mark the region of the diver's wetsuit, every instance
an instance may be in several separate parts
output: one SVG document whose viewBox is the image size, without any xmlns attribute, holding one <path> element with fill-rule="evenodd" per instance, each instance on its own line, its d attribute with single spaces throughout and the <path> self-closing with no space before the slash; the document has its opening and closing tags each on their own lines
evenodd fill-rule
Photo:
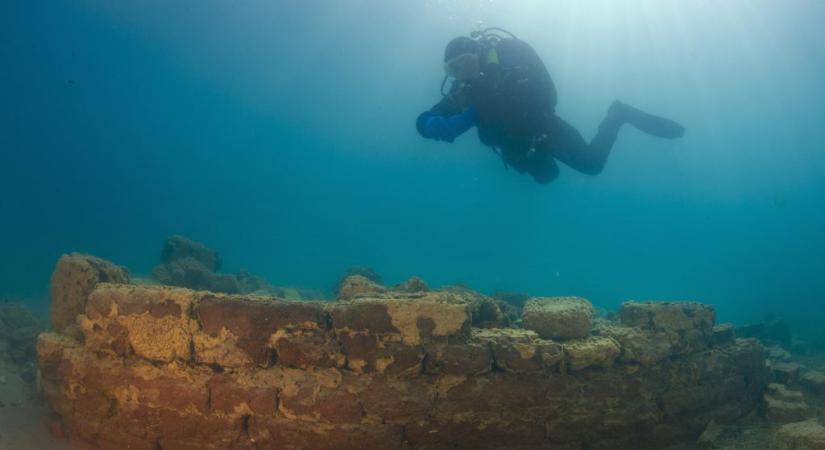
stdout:
<svg viewBox="0 0 825 450">
<path fill-rule="evenodd" d="M 425 137 L 451 142 L 459 135 L 474 125 L 478 127 L 479 137 L 483 143 L 496 149 L 506 164 L 522 173 L 527 172 L 541 183 L 547 183 L 556 178 L 559 170 L 554 158 L 578 171 L 589 174 L 598 174 L 602 170 L 624 120 L 611 112 L 602 122 L 596 135 L 590 143 L 586 142 L 577 130 L 556 115 L 557 93 L 553 82 L 544 64 L 529 44 L 517 39 L 506 38 L 499 41 L 495 47 L 499 63 L 481 60 L 481 75 L 465 83 L 454 83 L 449 95 L 431 109 L 421 114 L 417 121 L 418 131 Z"/>
</svg>

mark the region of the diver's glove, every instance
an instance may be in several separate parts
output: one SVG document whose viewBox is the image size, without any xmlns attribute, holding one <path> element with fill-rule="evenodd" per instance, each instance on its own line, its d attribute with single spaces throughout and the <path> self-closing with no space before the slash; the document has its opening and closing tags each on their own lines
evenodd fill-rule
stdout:
<svg viewBox="0 0 825 450">
<path fill-rule="evenodd" d="M 460 113 L 452 116 L 446 117 L 430 111 L 420 114 L 416 122 L 416 127 L 418 131 L 423 137 L 427 138 L 440 140 L 448 142 L 452 142 L 460 135 L 475 126 L 477 118 L 477 108 L 471 107 Z"/>
</svg>

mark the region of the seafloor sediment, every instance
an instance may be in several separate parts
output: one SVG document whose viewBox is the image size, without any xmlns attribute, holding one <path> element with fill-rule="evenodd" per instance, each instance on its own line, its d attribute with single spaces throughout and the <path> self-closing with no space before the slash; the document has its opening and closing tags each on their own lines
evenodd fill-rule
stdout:
<svg viewBox="0 0 825 450">
<path fill-rule="evenodd" d="M 714 327 L 714 312 L 709 306 L 685 302 L 625 302 L 613 320 L 593 319 L 592 307 L 582 299 L 533 299 L 524 309 L 524 328 L 501 327 L 490 299 L 470 291 L 428 291 L 423 283 L 412 282 L 390 290 L 357 278 L 343 284 L 340 302 L 285 301 L 267 297 L 225 295 L 179 288 L 108 283 L 117 268 L 83 255 L 64 256 L 53 278 L 53 301 L 67 303 L 57 306 L 59 331 L 40 335 L 38 349 L 42 391 L 55 414 L 52 428 L 79 447 L 107 449 L 588 449 L 657 449 L 681 442 L 694 442 L 710 423 L 731 424 L 759 407 L 769 378 L 762 345 L 754 339 L 735 339 L 732 327 Z"/>
</svg>

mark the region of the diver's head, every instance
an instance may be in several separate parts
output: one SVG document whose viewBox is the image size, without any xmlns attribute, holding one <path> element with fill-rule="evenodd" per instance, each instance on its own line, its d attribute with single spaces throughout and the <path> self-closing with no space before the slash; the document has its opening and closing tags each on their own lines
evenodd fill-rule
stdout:
<svg viewBox="0 0 825 450">
<path fill-rule="evenodd" d="M 483 46 L 479 41 L 466 37 L 459 37 L 452 40 L 447 44 L 444 57 L 446 74 L 460 81 L 465 81 L 477 77 L 480 72 L 480 55 L 483 50 Z"/>
</svg>

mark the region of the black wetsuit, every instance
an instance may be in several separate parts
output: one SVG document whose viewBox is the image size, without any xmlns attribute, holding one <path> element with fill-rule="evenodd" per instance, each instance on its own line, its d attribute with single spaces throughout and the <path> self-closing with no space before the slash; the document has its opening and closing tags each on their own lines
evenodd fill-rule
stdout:
<svg viewBox="0 0 825 450">
<path fill-rule="evenodd" d="M 480 76 L 462 84 L 456 83 L 444 99 L 422 115 L 455 116 L 470 108 L 476 108 L 475 122 L 481 141 L 496 150 L 507 165 L 522 173 L 528 172 L 540 183 L 551 182 L 558 174 L 556 159 L 578 171 L 595 175 L 602 170 L 623 121 L 609 115 L 603 121 L 595 138 L 588 144 L 577 130 L 556 115 L 557 93 L 553 82 L 544 64 L 530 45 L 523 41 L 509 38 L 500 40 L 495 47 L 499 63 L 489 61 L 482 55 Z"/>
</svg>

